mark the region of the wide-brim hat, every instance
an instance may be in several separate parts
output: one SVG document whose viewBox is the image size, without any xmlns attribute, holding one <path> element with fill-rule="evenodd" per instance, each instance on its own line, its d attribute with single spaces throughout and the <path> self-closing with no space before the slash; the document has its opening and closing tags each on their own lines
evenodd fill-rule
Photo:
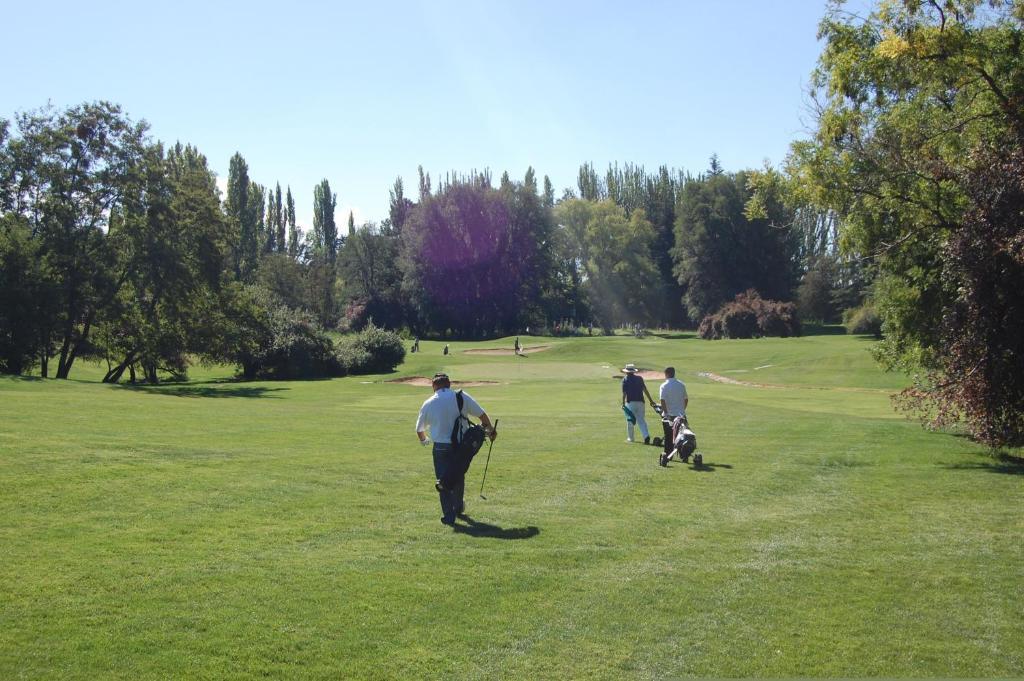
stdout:
<svg viewBox="0 0 1024 681">
<path fill-rule="evenodd" d="M 627 373 L 634 373 L 638 371 L 637 367 L 632 363 L 628 363 L 622 370 L 622 372 Z"/>
</svg>

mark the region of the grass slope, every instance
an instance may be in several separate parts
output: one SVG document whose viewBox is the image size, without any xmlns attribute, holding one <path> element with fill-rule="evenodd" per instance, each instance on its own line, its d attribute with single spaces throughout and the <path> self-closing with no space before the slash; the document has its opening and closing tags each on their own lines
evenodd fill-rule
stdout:
<svg viewBox="0 0 1024 681">
<path fill-rule="evenodd" d="M 870 341 L 840 336 L 704 343 L 686 338 L 521 339 L 525 345 L 552 343 L 552 349 L 526 357 L 466 355 L 466 348 L 511 346 L 511 340 L 452 344 L 451 356 L 429 341 L 393 375 L 306 382 L 222 382 L 216 369 L 198 372 L 191 383 L 138 389 L 98 384 L 99 367 L 77 366 L 70 381 L 0 378 L 0 678 L 330 677 L 405 678 L 661 678 L 679 676 L 1019 676 L 1024 674 L 1024 478 L 1019 467 L 994 460 L 964 438 L 926 432 L 891 411 L 888 394 L 903 385 L 900 378 L 877 371 L 866 351 Z M 470 391 L 501 424 L 483 500 L 478 499 L 482 459 L 466 481 L 470 523 L 455 533 L 441 526 L 428 453 L 414 443 L 414 414 L 430 390 L 383 381 L 445 369 L 456 379 L 501 381 Z M 655 466 L 656 449 L 625 444 L 616 371 L 628 361 L 651 369 L 674 363 L 691 394 L 690 416 L 709 468 Z M 779 387 L 725 385 L 697 376 L 701 371 Z"/>
</svg>

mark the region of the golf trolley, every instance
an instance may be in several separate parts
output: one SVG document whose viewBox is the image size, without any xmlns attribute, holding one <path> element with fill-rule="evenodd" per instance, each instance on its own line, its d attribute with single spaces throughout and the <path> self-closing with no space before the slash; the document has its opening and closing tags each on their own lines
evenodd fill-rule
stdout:
<svg viewBox="0 0 1024 681">
<path fill-rule="evenodd" d="M 661 418 L 664 430 L 671 433 L 673 447 L 667 453 L 663 452 L 659 457 L 659 464 L 664 467 L 673 457 L 677 457 L 683 463 L 688 463 L 692 455 L 694 467 L 699 467 L 703 465 L 703 459 L 702 454 L 696 452 L 697 443 L 695 434 L 690 430 L 685 416 L 672 418 L 664 413 L 660 406 L 652 405 Z M 663 444 L 662 438 L 654 438 L 652 444 L 659 446 Z"/>
</svg>

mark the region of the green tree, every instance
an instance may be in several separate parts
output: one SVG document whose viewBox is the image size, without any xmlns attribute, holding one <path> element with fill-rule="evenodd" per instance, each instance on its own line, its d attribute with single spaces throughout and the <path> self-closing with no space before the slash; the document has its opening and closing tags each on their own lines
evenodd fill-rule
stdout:
<svg viewBox="0 0 1024 681">
<path fill-rule="evenodd" d="M 467 177 L 454 177 L 432 194 L 425 193 L 410 214 L 401 232 L 403 283 L 403 293 L 414 307 L 419 319 L 441 332 L 449 328 L 461 335 L 476 337 L 517 329 L 527 314 L 525 302 L 532 297 L 527 291 L 534 286 L 535 273 L 543 267 L 537 236 L 545 228 L 537 223 L 539 200 L 535 193 L 510 180 L 500 189 L 491 188 L 484 175 L 474 173 Z"/>
<path fill-rule="evenodd" d="M 607 189 L 591 163 L 585 163 L 580 168 L 578 173 L 577 184 L 580 199 L 592 201 L 600 201 L 607 197 Z"/>
<path fill-rule="evenodd" d="M 545 174 L 544 178 L 543 191 L 543 204 L 546 209 L 553 209 L 555 202 L 555 193 L 553 185 L 549 177 Z"/>
<path fill-rule="evenodd" d="M 1000 166 L 1020 148 L 1024 135 L 1024 67 L 1020 47 L 1024 39 L 1024 10 L 1018 1 L 936 0 L 927 2 L 881 3 L 865 16 L 852 15 L 833 2 L 818 31 L 825 44 L 813 81 L 818 117 L 814 138 L 794 143 L 787 170 L 812 204 L 839 213 L 842 223 L 841 241 L 847 252 L 861 254 L 878 273 L 872 294 L 886 333 L 878 355 L 887 366 L 924 371 L 933 378 L 919 386 L 919 395 L 940 394 L 942 385 L 961 384 L 955 404 L 977 435 L 994 444 L 1022 440 L 1019 426 L 989 428 L 985 414 L 999 422 L 997 411 L 964 402 L 968 397 L 992 405 L 991 395 L 1005 394 L 999 382 L 1024 373 L 1019 359 L 1013 372 L 996 363 L 983 363 L 959 373 L 948 351 L 955 338 L 971 337 L 977 328 L 950 323 L 971 318 L 953 312 L 968 303 L 971 286 L 956 250 L 949 246 L 972 223 L 965 218 L 972 210 L 989 211 L 993 203 L 967 188 L 983 169 L 976 162 L 982 157 Z M 989 296 L 1019 295 L 1012 268 L 993 280 Z M 978 339 L 989 357 L 1006 356 L 1005 333 Z M 987 375 L 981 365 L 994 372 L 985 387 L 967 385 Z M 984 307 L 996 315 L 999 307 Z"/>
<path fill-rule="evenodd" d="M 101 102 L 76 106 L 60 112 L 50 108 L 17 116 L 18 136 L 7 139 L 4 166 L 4 215 L 29 226 L 37 247 L 32 249 L 48 277 L 57 284 L 42 309 L 53 310 L 41 319 L 39 351 L 42 375 L 47 375 L 51 351 L 58 354 L 57 378 L 67 378 L 76 358 L 88 348 L 89 337 L 98 316 L 113 302 L 127 278 L 117 267 L 117 249 L 107 233 L 111 217 L 120 209 L 128 188 L 141 167 L 145 144 L 146 123 L 133 123 L 115 104 Z"/>
<path fill-rule="evenodd" d="M 314 187 L 313 246 L 310 277 L 312 286 L 317 293 L 315 297 L 319 302 L 316 312 L 322 324 L 332 326 L 338 318 L 335 293 L 336 275 L 336 262 L 338 242 L 338 232 L 335 220 L 336 196 L 331 190 L 328 180 L 324 179 Z"/>
<path fill-rule="evenodd" d="M 336 258 L 338 237 L 337 227 L 335 222 L 336 194 L 332 193 L 328 180 L 324 179 L 314 187 L 314 208 L 313 223 L 314 247 L 317 254 L 321 255 L 333 266 Z"/>
<path fill-rule="evenodd" d="M 288 186 L 286 196 L 286 216 L 288 228 L 288 238 L 287 253 L 293 260 L 297 260 L 300 255 L 300 245 L 302 241 L 301 231 L 296 227 L 296 216 L 294 199 L 290 190 L 290 186 Z"/>
<path fill-rule="evenodd" d="M 684 291 L 683 301 L 692 320 L 700 319 L 748 289 L 754 289 L 767 299 L 786 301 L 791 299 L 797 278 L 796 242 L 792 230 L 784 226 L 792 223 L 792 218 L 782 214 L 788 210 L 781 202 L 773 201 L 765 207 L 764 217 L 748 217 L 745 210 L 750 194 L 748 189 L 749 173 L 741 172 L 734 174 L 722 172 L 689 182 L 684 186 L 680 197 L 673 254 L 678 281 Z"/>
<path fill-rule="evenodd" d="M 405 324 L 407 307 L 401 294 L 402 271 L 397 267 L 400 253 L 399 233 L 386 224 L 380 229 L 369 223 L 357 228 L 350 214 L 350 230 L 339 258 L 339 268 L 341 277 L 345 283 L 346 317 L 349 327 L 358 331 L 371 321 L 386 328 L 398 328 Z"/>
<path fill-rule="evenodd" d="M 233 244 L 232 262 L 236 280 L 243 280 L 254 270 L 254 265 L 258 252 L 258 242 L 256 218 L 257 214 L 251 195 L 252 184 L 249 178 L 247 164 L 239 152 L 230 159 L 225 205 L 224 210 L 234 233 Z"/>
<path fill-rule="evenodd" d="M 389 216 L 390 222 L 393 229 L 400 233 L 414 205 L 413 202 L 404 196 L 404 189 L 401 177 L 398 177 L 390 191 Z"/>
<path fill-rule="evenodd" d="M 205 355 L 205 328 L 210 309 L 218 306 L 218 296 L 225 265 L 229 257 L 231 233 L 228 222 L 220 209 L 215 177 L 204 156 L 192 147 L 178 144 L 165 155 L 160 144 L 147 149 L 144 168 L 111 221 L 109 237 L 118 244 L 119 266 L 126 272 L 126 284 L 99 324 L 96 344 L 106 355 L 111 365 L 103 381 L 116 383 L 128 369 L 134 380 L 136 363 L 142 368 L 144 381 L 156 383 L 160 369 L 181 375 L 188 369 L 187 353 Z"/>
<path fill-rule="evenodd" d="M 52 320 L 58 312 L 52 304 L 60 285 L 48 269 L 40 253 L 41 242 L 33 238 L 28 220 L 14 213 L 6 213 L 0 219 L 0 373 L 20 374 L 28 370 L 33 361 L 49 353 L 49 347 L 43 348 Z"/>
<path fill-rule="evenodd" d="M 265 212 L 266 226 L 266 234 L 263 246 L 263 251 L 266 255 L 277 251 L 277 216 L 275 212 L 276 207 L 273 192 L 268 191 L 266 208 Z"/>
<path fill-rule="evenodd" d="M 654 230 L 642 209 L 627 217 L 624 210 L 609 200 L 594 202 L 575 199 L 562 202 L 555 207 L 554 219 L 560 233 L 559 244 L 566 250 L 561 258 L 576 270 L 570 277 L 576 280 L 590 310 L 600 325 L 609 333 L 617 324 L 630 321 L 650 322 L 656 310 L 657 271 L 650 258 L 651 243 L 654 238 Z"/>
<path fill-rule="evenodd" d="M 286 249 L 286 234 L 285 229 L 286 217 L 284 210 L 282 199 L 282 195 L 279 182 L 275 186 L 273 214 L 274 218 L 273 224 L 274 230 L 274 246 L 273 251 L 279 253 L 285 253 Z"/>
<path fill-rule="evenodd" d="M 250 219 L 254 227 L 254 240 L 246 249 L 246 259 L 244 265 L 244 273 L 246 281 L 252 282 L 258 269 L 261 255 L 266 252 L 269 233 L 266 210 L 268 205 L 266 201 L 267 194 L 266 187 L 250 181 L 248 205 L 252 213 Z"/>
</svg>

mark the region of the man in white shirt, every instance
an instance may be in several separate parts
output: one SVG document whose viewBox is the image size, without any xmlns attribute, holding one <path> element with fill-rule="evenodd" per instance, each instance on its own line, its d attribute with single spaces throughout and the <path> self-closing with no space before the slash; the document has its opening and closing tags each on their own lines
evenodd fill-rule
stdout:
<svg viewBox="0 0 1024 681">
<path fill-rule="evenodd" d="M 673 450 L 674 446 L 672 435 L 672 424 L 675 418 L 680 416 L 685 417 L 688 404 L 688 397 L 685 385 L 675 377 L 675 367 L 666 367 L 664 371 L 666 379 L 660 387 L 659 393 L 662 413 L 662 420 L 664 435 L 664 452 L 666 456 Z"/>
<path fill-rule="evenodd" d="M 451 442 L 451 434 L 456 421 L 460 414 L 456 394 L 452 391 L 449 377 L 443 373 L 436 373 L 432 379 L 432 387 L 434 394 L 424 402 L 420 409 L 416 425 L 416 432 L 421 445 L 425 446 L 433 440 L 433 462 L 436 477 L 439 481 L 452 463 L 454 455 Z M 457 515 L 464 513 L 464 479 L 453 488 L 447 489 L 438 486 L 442 514 L 441 523 L 453 527 Z M 492 427 L 488 416 L 474 399 L 467 393 L 463 392 L 463 406 L 462 413 L 479 419 L 492 441 L 496 438 L 496 432 Z M 426 432 L 429 427 L 430 433 L 429 439 Z"/>
</svg>

